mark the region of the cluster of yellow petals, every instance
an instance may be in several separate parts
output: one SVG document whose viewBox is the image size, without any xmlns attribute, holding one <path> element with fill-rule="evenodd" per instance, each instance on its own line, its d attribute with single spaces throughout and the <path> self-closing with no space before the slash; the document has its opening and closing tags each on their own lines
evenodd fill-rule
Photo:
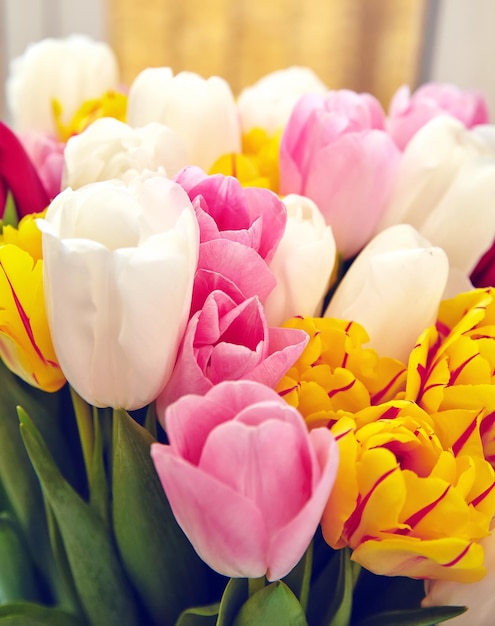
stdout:
<svg viewBox="0 0 495 626">
<path fill-rule="evenodd" d="M 429 413 L 435 415 L 437 432 L 447 444 L 452 445 L 456 452 L 470 453 L 482 444 L 484 455 L 495 467 L 495 288 L 473 290 L 443 302 L 440 307 L 437 324 L 423 333 L 411 355 L 408 370 L 406 398 L 415 401 Z M 464 420 L 453 420 L 450 413 L 457 408 L 464 408 L 466 414 Z"/>
<path fill-rule="evenodd" d="M 43 287 L 43 268 L 41 242 L 41 234 L 34 221 L 43 214 L 31 214 L 22 219 L 17 229 L 11 226 L 4 226 L 0 241 L 0 356 L 9 369 L 31 385 L 50 392 L 60 389 L 66 382 L 57 362 L 51 339 L 45 307 Z"/>
<path fill-rule="evenodd" d="M 126 117 L 127 103 L 127 96 L 121 92 L 113 91 L 108 91 L 98 98 L 88 100 L 83 103 L 68 122 L 64 124 L 63 117 L 63 111 L 61 103 L 56 99 L 52 101 L 53 114 L 59 140 L 65 143 L 71 136 L 76 135 L 84 131 L 91 123 L 100 118 L 105 117 L 113 117 L 120 121 L 125 121 Z"/>
<path fill-rule="evenodd" d="M 489 534 L 490 523 L 495 511 L 495 471 L 485 457 L 495 439 L 490 429 L 494 422 L 495 408 L 492 379 L 495 366 L 495 306 L 491 307 L 495 291 L 478 290 L 442 304 L 437 325 L 424 333 L 411 355 L 408 366 L 363 347 L 368 340 L 365 330 L 354 322 L 316 318 L 292 318 L 285 326 L 304 329 L 310 338 L 304 353 L 279 384 L 278 391 L 285 400 L 301 412 L 309 428 L 328 426 L 336 438 L 341 452 L 338 476 L 323 517 L 322 528 L 326 540 L 333 548 L 352 547 L 354 560 L 375 573 L 466 582 L 478 580 L 484 575 L 483 550 L 478 541 Z"/>
<path fill-rule="evenodd" d="M 305 419 L 309 429 L 321 426 L 328 426 L 339 419 L 341 411 L 356 412 L 372 405 L 392 399 L 405 387 L 406 366 L 399 361 L 386 357 L 379 357 L 376 351 L 361 347 L 370 339 L 363 327 L 359 323 L 327 318 L 310 318 L 296 317 L 286 322 L 285 327 L 304 330 L 309 336 L 309 342 L 300 358 L 286 374 L 277 387 L 277 391 L 291 405 L 298 409 Z"/>
<path fill-rule="evenodd" d="M 266 188 L 278 193 L 279 187 L 279 150 L 282 130 L 270 136 L 262 128 L 255 128 L 242 136 L 242 153 L 232 153 L 221 156 L 210 169 L 209 174 L 221 174 L 236 177 L 243 186 L 252 186 Z"/>
</svg>

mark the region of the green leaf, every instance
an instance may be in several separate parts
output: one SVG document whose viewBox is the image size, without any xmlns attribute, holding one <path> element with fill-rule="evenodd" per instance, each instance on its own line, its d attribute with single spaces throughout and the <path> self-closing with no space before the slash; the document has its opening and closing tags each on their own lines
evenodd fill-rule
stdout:
<svg viewBox="0 0 495 626">
<path fill-rule="evenodd" d="M 25 412 L 19 408 L 22 436 L 29 456 L 41 483 L 47 500 L 51 507 L 59 527 L 78 594 L 89 621 L 93 626 L 100 626 L 104 624 L 117 624 L 121 626 L 136 626 L 141 623 L 139 619 L 131 590 L 123 572 L 111 538 L 100 517 L 73 489 L 63 477 L 55 464 L 41 435 Z"/>
<path fill-rule="evenodd" d="M 311 626 L 347 626 L 350 622 L 352 610 L 353 591 L 355 579 L 355 572 L 350 557 L 350 552 L 346 547 L 333 554 L 331 559 L 312 586 L 310 592 L 308 610 L 308 621 Z"/>
<path fill-rule="evenodd" d="M 54 581 L 56 575 L 44 513 L 44 502 L 39 482 L 27 455 L 19 430 L 19 422 L 16 406 L 20 404 L 32 411 L 45 436 L 49 440 L 51 449 L 57 451 L 59 461 L 64 464 L 68 458 L 64 440 L 60 435 L 57 422 L 48 407 L 53 408 L 53 413 L 57 413 L 59 398 L 58 394 L 46 394 L 30 387 L 14 375 L 0 361 L 0 441 L 9 443 L 2 446 L 0 457 L 0 480 L 3 492 L 2 499 L 8 501 L 8 508 L 15 516 L 26 540 L 29 551 L 39 571 L 44 573 L 48 593 L 58 595 Z"/>
<path fill-rule="evenodd" d="M 36 604 L 28 603 L 15 603 L 6 605 L 0 607 L 0 625 L 5 626 L 84 626 L 84 622 L 81 622 L 79 618 L 55 607 L 48 607 Z"/>
<path fill-rule="evenodd" d="M 176 623 L 176 626 L 216 626 L 219 606 L 220 604 L 216 603 L 203 607 L 193 607 L 185 610 L 180 616 Z"/>
<path fill-rule="evenodd" d="M 404 611 L 391 611 L 377 614 L 369 617 L 359 622 L 358 626 L 434 626 L 442 622 L 453 618 L 467 611 L 466 607 L 444 606 L 442 607 L 434 607 Z"/>
<path fill-rule="evenodd" d="M 227 585 L 222 596 L 219 608 L 217 626 L 231 626 L 233 623 L 235 618 L 243 605 L 247 600 L 249 596 L 248 591 L 248 580 L 244 578 L 231 578 Z"/>
<path fill-rule="evenodd" d="M 110 527 L 110 505 L 109 503 L 110 497 L 104 460 L 103 439 L 99 412 L 95 409 L 94 414 L 94 438 L 93 443 L 92 458 L 90 466 L 89 484 L 90 494 L 90 504 L 98 514 L 104 523 L 106 527 Z"/>
<path fill-rule="evenodd" d="M 277 581 L 265 587 L 261 590 L 250 597 L 241 608 L 232 626 L 307 626 L 307 622 L 302 608 L 296 597 L 288 587 L 281 581 Z"/>
<path fill-rule="evenodd" d="M 135 422 L 125 411 L 115 411 L 114 417 L 112 480 L 114 529 L 119 550 L 127 572 L 149 613 L 152 624 L 173 624 L 186 607 L 211 603 L 217 597 L 211 597 L 208 587 L 210 578 L 214 579 L 216 575 L 200 559 L 176 522 L 167 500 L 150 456 L 150 447 L 154 440 L 148 431 Z"/>
<path fill-rule="evenodd" d="M 0 514 L 0 605 L 12 602 L 42 600 L 34 569 L 34 565 L 26 548 L 16 523 L 11 517 L 5 514 Z"/>
<path fill-rule="evenodd" d="M 311 543 L 300 561 L 293 569 L 283 580 L 299 600 L 304 610 L 306 610 L 307 606 L 310 587 L 313 558 L 313 541 Z"/>
</svg>

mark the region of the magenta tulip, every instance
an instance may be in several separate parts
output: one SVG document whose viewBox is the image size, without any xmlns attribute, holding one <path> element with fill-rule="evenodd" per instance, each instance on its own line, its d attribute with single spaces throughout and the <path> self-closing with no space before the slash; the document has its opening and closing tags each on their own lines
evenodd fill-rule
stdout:
<svg viewBox="0 0 495 626">
<path fill-rule="evenodd" d="M 192 316 L 186 329 L 171 378 L 158 398 L 158 412 L 182 395 L 193 393 L 204 394 L 215 385 L 226 380 L 246 379 L 259 381 L 273 388 L 300 356 L 308 341 L 307 333 L 295 329 L 269 328 L 265 319 L 263 307 L 257 297 L 252 297 L 239 304 L 221 291 L 214 291 L 207 298 L 202 309 Z"/>
<path fill-rule="evenodd" d="M 34 166 L 16 135 L 4 124 L 0 121 L 0 212 L 2 212 L 9 192 L 11 193 L 15 202 L 19 218 L 28 214 L 42 211 L 48 206 L 50 199 Z"/>
<path fill-rule="evenodd" d="M 241 243 L 256 250 L 263 259 L 270 261 L 284 232 L 287 216 L 285 206 L 271 190 L 253 187 L 244 189 L 236 178 L 219 174 L 208 177 L 199 167 L 187 167 L 174 178 L 187 192 L 195 208 L 200 228 L 201 242 L 222 238 Z"/>
<path fill-rule="evenodd" d="M 400 152 L 385 129 L 385 116 L 380 104 L 370 95 L 343 90 L 329 93 L 325 96 L 312 94 L 303 97 L 296 106 L 283 135 L 280 151 L 281 194 L 294 193 L 308 197 L 315 202 L 333 231 L 338 251 L 346 258 L 352 257 L 370 240 L 385 209 L 400 158 Z"/>
<path fill-rule="evenodd" d="M 151 453 L 156 469 L 177 521 L 199 554 L 213 569 L 226 576 L 258 578 L 266 574 L 268 580 L 277 580 L 288 574 L 301 558 L 314 535 L 334 482 L 338 465 L 338 446 L 327 428 L 319 428 L 308 433 L 303 419 L 296 409 L 288 405 L 272 390 L 258 383 L 246 381 L 220 383 L 203 397 L 192 395 L 184 397 L 168 408 L 164 418 L 170 445 L 152 444 Z"/>
<path fill-rule="evenodd" d="M 487 103 L 483 96 L 479 93 L 460 89 L 456 86 L 448 84 L 429 83 L 421 86 L 412 94 L 407 86 L 401 87 L 395 94 L 391 102 L 388 123 L 389 131 L 399 148 L 403 149 L 420 128 L 433 118 L 443 114 L 448 114 L 462 122 L 468 129 L 476 125 L 489 123 L 489 115 Z"/>
</svg>

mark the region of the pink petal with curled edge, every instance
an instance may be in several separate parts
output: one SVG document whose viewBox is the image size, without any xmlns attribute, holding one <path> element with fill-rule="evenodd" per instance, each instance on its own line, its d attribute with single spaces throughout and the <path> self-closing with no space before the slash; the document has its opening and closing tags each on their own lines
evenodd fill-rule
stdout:
<svg viewBox="0 0 495 626">
<path fill-rule="evenodd" d="M 299 358 L 308 342 L 309 338 L 306 332 L 294 329 L 270 328 L 268 342 L 269 353 L 267 357 L 261 361 L 257 367 L 245 375 L 246 379 L 260 382 L 270 387 L 275 387 L 282 377 Z"/>
<path fill-rule="evenodd" d="M 262 359 L 262 351 L 263 345 L 261 341 L 255 352 L 246 346 L 234 344 L 222 343 L 215 346 L 212 351 L 209 366 L 208 378 L 214 384 L 229 380 L 238 380 L 249 376 L 249 374 L 259 363 Z"/>
<path fill-rule="evenodd" d="M 161 482 L 177 521 L 202 559 L 217 572 L 229 577 L 261 577 L 266 572 L 267 566 L 266 558 L 267 540 L 264 522 L 260 513 L 254 504 L 200 469 L 179 458 L 170 447 L 159 444 L 152 444 L 151 455 Z"/>
<path fill-rule="evenodd" d="M 256 504 L 270 537 L 294 518 L 311 495 L 312 464 L 308 448 L 308 433 L 301 434 L 291 423 L 278 420 L 276 413 L 279 407 L 271 405 L 264 415 L 264 422 L 253 427 L 238 421 L 226 422 L 212 431 L 205 444 L 198 467 Z M 260 412 L 260 408 L 257 404 L 245 411 Z"/>
<path fill-rule="evenodd" d="M 260 402 L 275 402 L 280 404 L 280 397 L 276 392 L 269 388 L 251 381 L 238 381 L 234 382 L 221 383 L 212 388 L 206 396 L 194 395 L 183 396 L 162 411 L 157 411 L 160 422 L 167 432 L 169 440 L 175 449 L 185 458 L 194 464 L 198 463 L 203 445 L 210 431 L 218 425 L 233 418 L 253 402 L 253 396 Z"/>
<path fill-rule="evenodd" d="M 310 440 L 315 452 L 321 472 L 320 480 L 315 487 L 310 498 L 299 512 L 272 540 L 270 544 L 268 557 L 269 567 L 267 578 L 271 581 L 283 578 L 301 558 L 311 541 L 321 519 L 324 508 L 327 502 L 335 481 L 339 462 L 339 448 L 334 438 L 326 428 L 318 428 L 309 433 Z"/>
<path fill-rule="evenodd" d="M 219 174 L 208 176 L 201 172 L 191 171 L 188 167 L 176 180 L 185 188 L 195 205 L 200 223 L 206 225 L 202 229 L 202 241 L 212 238 L 221 237 L 251 247 L 259 253 L 261 257 L 269 261 L 284 232 L 287 217 L 285 206 L 271 190 L 256 188 L 243 188 L 236 178 Z M 217 233 L 206 217 L 203 212 L 212 217 L 217 227 Z M 201 199 L 199 203 L 195 202 L 197 198 Z"/>
</svg>

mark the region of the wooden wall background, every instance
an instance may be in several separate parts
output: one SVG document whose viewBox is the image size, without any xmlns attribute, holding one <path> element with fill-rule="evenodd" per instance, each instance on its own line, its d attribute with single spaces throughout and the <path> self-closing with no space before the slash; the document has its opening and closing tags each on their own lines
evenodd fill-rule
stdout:
<svg viewBox="0 0 495 626">
<path fill-rule="evenodd" d="M 122 68 L 124 82 L 129 83 L 143 67 L 169 65 L 174 71 L 191 70 L 205 76 L 216 74 L 228 79 L 235 93 L 268 72 L 295 64 L 311 66 L 331 89 L 345 87 L 373 93 L 386 105 L 397 87 L 405 83 L 414 85 L 417 80 L 427 0 L 108 0 L 108 38 L 118 56 Z"/>
</svg>

